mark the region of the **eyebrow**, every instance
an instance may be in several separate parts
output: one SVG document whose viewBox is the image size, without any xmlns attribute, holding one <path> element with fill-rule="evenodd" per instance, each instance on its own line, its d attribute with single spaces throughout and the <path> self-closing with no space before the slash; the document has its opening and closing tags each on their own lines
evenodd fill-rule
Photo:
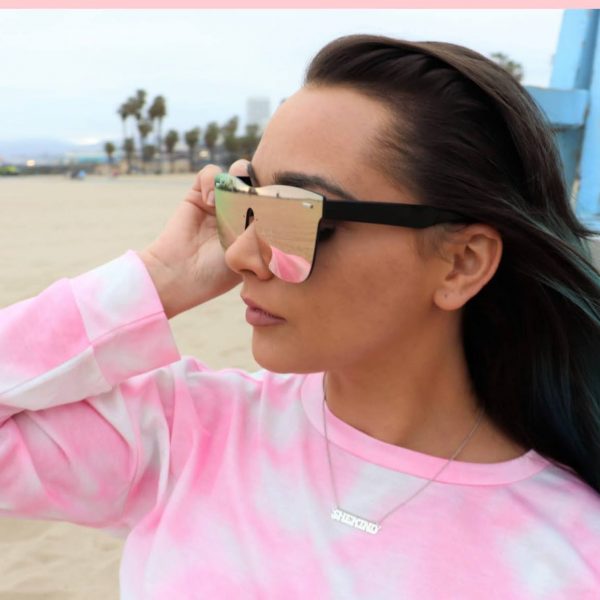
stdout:
<svg viewBox="0 0 600 600">
<path fill-rule="evenodd" d="M 323 190 L 332 195 L 338 196 L 342 199 L 354 201 L 359 201 L 356 197 L 342 187 L 330 180 L 324 177 L 300 172 L 288 171 L 276 171 L 273 176 L 273 184 L 278 185 L 286 185 L 312 190 L 310 189 L 317 188 Z M 252 182 L 255 187 L 260 187 L 255 171 L 251 163 L 247 163 L 247 170 Z"/>
</svg>

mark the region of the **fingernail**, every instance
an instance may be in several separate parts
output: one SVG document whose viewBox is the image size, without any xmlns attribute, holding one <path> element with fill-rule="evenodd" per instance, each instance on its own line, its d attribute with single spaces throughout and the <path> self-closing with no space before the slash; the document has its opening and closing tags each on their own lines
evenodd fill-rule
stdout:
<svg viewBox="0 0 600 600">
<path fill-rule="evenodd" d="M 207 197 L 206 204 L 212 206 L 214 206 L 215 202 L 214 197 L 214 191 L 212 190 L 208 193 Z"/>
</svg>

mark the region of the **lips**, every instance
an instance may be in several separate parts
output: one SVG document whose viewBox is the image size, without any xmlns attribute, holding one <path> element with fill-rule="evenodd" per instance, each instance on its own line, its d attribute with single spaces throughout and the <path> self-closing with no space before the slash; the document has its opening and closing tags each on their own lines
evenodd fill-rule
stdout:
<svg viewBox="0 0 600 600">
<path fill-rule="evenodd" d="M 242 296 L 243 297 L 241 297 L 244 303 L 250 308 L 256 310 L 258 310 L 272 317 L 280 319 L 284 319 L 283 318 L 271 312 L 247 298 Z"/>
</svg>

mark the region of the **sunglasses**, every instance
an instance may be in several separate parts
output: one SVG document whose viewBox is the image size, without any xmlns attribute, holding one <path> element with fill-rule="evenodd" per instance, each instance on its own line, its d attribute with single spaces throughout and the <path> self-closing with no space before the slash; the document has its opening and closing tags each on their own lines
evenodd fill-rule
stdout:
<svg viewBox="0 0 600 600">
<path fill-rule="evenodd" d="M 222 246 L 226 250 L 253 223 L 263 257 L 274 275 L 286 282 L 301 283 L 308 278 L 314 266 L 318 245 L 332 230 L 325 227 L 329 221 L 343 221 L 391 225 L 420 229 L 443 223 L 465 223 L 473 221 L 456 212 L 424 205 L 348 200 L 331 200 L 322 195 L 300 188 L 284 185 L 271 185 L 260 187 L 252 187 L 250 177 L 236 177 L 226 173 L 220 173 L 215 178 L 215 204 L 218 235 Z"/>
</svg>

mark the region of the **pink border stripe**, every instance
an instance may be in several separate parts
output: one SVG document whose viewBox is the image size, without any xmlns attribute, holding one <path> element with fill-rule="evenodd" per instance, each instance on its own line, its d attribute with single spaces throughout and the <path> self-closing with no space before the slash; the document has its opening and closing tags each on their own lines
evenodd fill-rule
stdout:
<svg viewBox="0 0 600 600">
<path fill-rule="evenodd" d="M 350 9 L 438 8 L 443 9 L 503 9 L 537 8 L 552 9 L 583 8 L 600 8 L 600 0 L 495 0 L 485 3 L 475 0 L 425 0 L 419 3 L 407 0 L 296 0 L 285 2 L 281 0 L 91 0 L 87 1 L 77 0 L 0 0 L 0 8 L 24 9 L 43 8 L 70 9 L 178 9 L 191 8 L 220 9 L 228 8 L 263 9 L 312 9 L 327 8 Z"/>
</svg>

